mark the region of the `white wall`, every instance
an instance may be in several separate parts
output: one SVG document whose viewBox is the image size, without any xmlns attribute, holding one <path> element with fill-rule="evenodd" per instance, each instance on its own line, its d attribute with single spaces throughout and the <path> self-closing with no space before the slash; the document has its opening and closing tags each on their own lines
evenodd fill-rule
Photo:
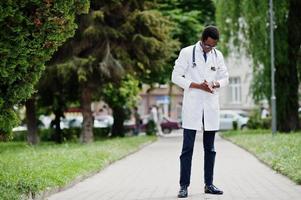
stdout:
<svg viewBox="0 0 301 200">
<path fill-rule="evenodd" d="M 254 103 L 252 99 L 250 88 L 251 83 L 253 75 L 252 70 L 252 63 L 250 59 L 246 55 L 243 51 L 239 53 L 233 52 L 226 57 L 225 58 L 225 63 L 228 69 L 230 79 L 235 80 L 232 78 L 240 79 L 240 84 L 237 84 L 236 89 L 237 93 L 239 94 L 240 98 L 232 98 L 235 97 L 234 87 L 235 86 L 231 87 L 231 82 L 226 88 L 222 88 L 220 92 L 220 101 L 221 109 L 238 109 L 249 110 L 254 107 Z"/>
</svg>

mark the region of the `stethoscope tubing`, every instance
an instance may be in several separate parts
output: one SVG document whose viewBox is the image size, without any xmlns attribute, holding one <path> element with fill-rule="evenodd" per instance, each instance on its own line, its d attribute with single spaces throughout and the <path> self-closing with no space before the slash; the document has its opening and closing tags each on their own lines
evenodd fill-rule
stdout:
<svg viewBox="0 0 301 200">
<path fill-rule="evenodd" d="M 192 66 L 193 68 L 196 67 L 195 56 L 196 46 L 195 44 L 193 48 L 192 61 Z M 215 49 L 213 47 L 214 54 L 215 52 L 215 56 L 217 59 L 217 54 Z"/>
</svg>

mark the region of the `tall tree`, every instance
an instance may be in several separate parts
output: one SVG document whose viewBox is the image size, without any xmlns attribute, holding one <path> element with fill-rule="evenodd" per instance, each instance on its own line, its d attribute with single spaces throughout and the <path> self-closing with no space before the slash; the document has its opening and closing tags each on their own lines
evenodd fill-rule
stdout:
<svg viewBox="0 0 301 200">
<path fill-rule="evenodd" d="M 36 87 L 38 91 L 36 95 L 37 102 L 37 106 L 40 111 L 44 113 L 52 113 L 56 116 L 52 123 L 52 127 L 54 127 L 54 133 L 52 138 L 55 142 L 59 143 L 63 142 L 62 131 L 60 125 L 61 120 L 64 116 L 64 114 L 69 104 L 78 102 L 78 85 L 77 78 L 76 74 L 69 73 L 67 77 L 65 73 L 61 72 L 64 71 L 63 67 L 56 65 L 48 66 L 47 65 L 46 69 L 38 83 Z"/>
<path fill-rule="evenodd" d="M 0 69 L 0 133 L 1 135 L 10 133 L 12 128 L 17 125 L 18 119 L 16 114 L 13 109 L 13 106 L 29 98 L 33 91 L 33 86 L 38 80 L 44 68 L 44 63 L 49 60 L 54 52 L 65 40 L 73 35 L 76 27 L 75 20 L 75 15 L 80 13 L 87 12 L 89 4 L 89 0 L 63 0 L 59 1 L 47 0 L 42 1 L 30 0 L 17 0 L 15 1 L 9 0 L 0 2 L 0 54 L 1 58 Z"/>
<path fill-rule="evenodd" d="M 80 86 L 81 96 L 81 104 L 84 120 L 82 134 L 82 142 L 89 142 L 93 140 L 92 128 L 93 124 L 91 108 L 91 103 L 93 98 L 98 96 L 98 91 L 106 82 L 116 82 L 118 84 L 125 73 L 129 73 L 143 82 L 151 82 L 159 80 L 161 72 L 163 71 L 166 61 L 171 56 L 176 43 L 170 36 L 170 24 L 158 11 L 150 10 L 151 2 L 142 0 L 130 1 L 121 0 L 106 2 L 108 1 L 91 1 L 91 8 L 89 14 L 78 18 L 79 28 L 74 37 L 67 42 L 53 57 L 53 63 L 64 63 L 66 73 L 74 71 L 77 73 Z M 119 117 L 118 111 L 116 108 L 114 116 Z"/>
<path fill-rule="evenodd" d="M 222 33 L 222 39 L 227 49 L 231 49 L 231 45 L 239 46 L 242 45 L 252 57 L 254 64 L 254 78 L 252 86 L 253 97 L 257 101 L 265 98 L 270 99 L 271 95 L 270 74 L 270 65 L 269 8 L 268 1 L 254 0 L 255 1 L 241 0 L 217 0 L 217 21 Z M 299 85 L 297 64 L 300 59 L 297 54 L 300 52 L 301 36 L 301 17 L 300 13 L 301 5 L 301 1 L 297 0 L 291 0 L 287 1 L 274 1 L 274 6 L 275 24 L 272 25 L 275 32 L 275 63 L 276 73 L 275 77 L 277 105 L 277 120 L 278 130 L 286 132 L 292 131 L 299 128 L 298 119 L 298 89 Z"/>
<path fill-rule="evenodd" d="M 88 15 L 78 17 L 77 22 L 80 25 L 74 37 L 68 40 L 54 55 L 52 59 L 49 63 L 49 66 L 56 65 L 61 69 L 61 73 L 65 79 L 74 82 L 74 84 L 78 85 L 78 90 L 74 91 L 78 96 L 83 116 L 83 126 L 80 139 L 84 144 L 93 141 L 93 117 L 91 107 L 92 100 L 96 95 L 99 88 L 102 85 L 107 81 L 120 78 L 122 74 L 123 70 L 120 64 L 112 56 L 110 44 L 106 39 L 99 36 L 101 29 L 96 29 L 95 26 L 103 20 L 102 12 L 95 7 L 95 2 L 91 2 L 91 7 Z M 76 76 L 72 80 L 68 78 L 71 76 Z"/>
</svg>

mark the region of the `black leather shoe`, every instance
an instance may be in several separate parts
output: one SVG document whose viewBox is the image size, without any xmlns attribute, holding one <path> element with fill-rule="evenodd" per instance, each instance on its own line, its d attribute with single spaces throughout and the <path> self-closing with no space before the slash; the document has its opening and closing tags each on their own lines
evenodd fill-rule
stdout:
<svg viewBox="0 0 301 200">
<path fill-rule="evenodd" d="M 188 194 L 187 186 L 181 186 L 178 194 L 178 198 L 185 198 L 189 195 Z"/>
<path fill-rule="evenodd" d="M 205 191 L 205 193 L 214 194 L 220 195 L 223 194 L 223 191 L 217 188 L 216 186 L 212 185 L 206 185 L 204 189 Z"/>
</svg>

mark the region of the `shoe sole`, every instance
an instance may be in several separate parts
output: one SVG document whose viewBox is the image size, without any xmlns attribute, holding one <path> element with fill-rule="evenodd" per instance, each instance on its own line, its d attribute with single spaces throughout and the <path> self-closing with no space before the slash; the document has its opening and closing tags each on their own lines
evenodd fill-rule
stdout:
<svg viewBox="0 0 301 200">
<path fill-rule="evenodd" d="M 205 191 L 206 194 L 221 195 L 224 193 L 213 193 Z"/>
</svg>

